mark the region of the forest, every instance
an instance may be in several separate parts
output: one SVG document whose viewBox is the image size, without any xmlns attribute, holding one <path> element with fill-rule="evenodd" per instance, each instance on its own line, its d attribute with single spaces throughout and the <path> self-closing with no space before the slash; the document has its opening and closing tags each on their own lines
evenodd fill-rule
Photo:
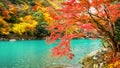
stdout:
<svg viewBox="0 0 120 68">
<path fill-rule="evenodd" d="M 72 60 L 74 56 L 71 49 L 70 44 L 71 40 L 74 39 L 86 38 L 93 39 L 101 39 L 103 47 L 107 49 L 107 50 L 102 57 L 102 59 L 106 61 L 104 65 L 102 66 L 105 68 L 120 68 L 120 1 L 118 0 L 0 0 L 0 40 L 5 40 L 14 39 L 19 40 L 26 39 L 24 40 L 41 39 L 46 39 L 46 43 L 51 44 L 51 43 L 55 43 L 58 39 L 60 40 L 59 44 L 52 49 L 52 56 L 57 57 L 61 57 L 65 56 L 70 60 Z M 92 60 L 91 62 L 87 64 L 90 58 L 87 58 L 86 62 L 84 64 L 84 68 L 87 68 L 87 65 L 92 65 Z M 88 67 L 91 68 L 93 67 Z"/>
</svg>

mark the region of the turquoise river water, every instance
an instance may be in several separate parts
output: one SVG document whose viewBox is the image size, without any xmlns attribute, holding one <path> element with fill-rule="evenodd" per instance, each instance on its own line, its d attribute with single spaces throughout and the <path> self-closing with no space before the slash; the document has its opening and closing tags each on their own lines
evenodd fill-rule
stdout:
<svg viewBox="0 0 120 68">
<path fill-rule="evenodd" d="M 16 41 L 12 42 L 8 41 L 0 41 L 0 68 L 45 68 L 45 66 L 53 65 L 55 64 L 59 64 L 63 65 L 61 64 L 72 65 L 77 65 L 80 60 L 86 55 L 93 51 L 101 48 L 102 46 L 101 47 L 101 43 L 100 41 L 102 40 L 96 39 L 98 40 L 82 39 L 75 39 L 71 41 L 71 46 L 73 54 L 74 52 L 75 58 L 74 56 L 73 60 L 69 60 L 65 57 L 61 58 L 62 59 L 56 58 L 54 58 L 50 56 L 51 52 L 50 51 L 53 47 L 57 45 L 57 43 L 53 44 L 46 44 L 45 40 L 32 40 Z"/>
</svg>

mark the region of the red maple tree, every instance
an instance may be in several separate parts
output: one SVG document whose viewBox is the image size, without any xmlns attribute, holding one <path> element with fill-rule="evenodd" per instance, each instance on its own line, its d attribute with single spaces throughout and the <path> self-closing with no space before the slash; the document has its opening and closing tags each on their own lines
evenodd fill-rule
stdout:
<svg viewBox="0 0 120 68">
<path fill-rule="evenodd" d="M 98 37 L 108 42 L 112 49 L 114 53 L 119 52 L 118 43 L 114 38 L 115 36 L 115 22 L 120 16 L 120 4 L 114 4 L 109 0 L 69 0 L 63 3 L 62 4 L 62 9 L 57 9 L 56 12 L 50 7 L 48 7 L 49 12 L 51 13 L 51 18 L 52 16 L 55 20 L 55 22 L 51 25 L 49 27 L 50 32 L 51 30 L 51 34 L 49 38 L 47 38 L 47 42 L 54 42 L 58 39 L 62 40 L 61 41 L 58 46 L 54 47 L 52 50 L 52 56 L 58 56 L 63 57 L 61 56 L 66 56 L 70 59 L 72 59 L 74 55 L 75 54 L 72 54 L 70 47 L 70 41 L 74 38 L 86 37 L 93 38 L 98 38 Z"/>
</svg>

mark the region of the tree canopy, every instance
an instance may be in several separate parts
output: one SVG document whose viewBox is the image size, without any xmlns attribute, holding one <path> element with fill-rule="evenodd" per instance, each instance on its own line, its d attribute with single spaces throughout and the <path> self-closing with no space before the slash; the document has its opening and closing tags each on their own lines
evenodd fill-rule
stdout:
<svg viewBox="0 0 120 68">
<path fill-rule="evenodd" d="M 114 52 L 118 52 L 119 50 L 117 43 L 119 43 L 114 39 L 116 34 L 115 33 L 115 24 L 116 20 L 120 17 L 120 4 L 118 2 L 114 4 L 111 0 L 67 0 L 67 1 L 62 3 L 62 8 L 58 9 L 57 10 L 50 7 L 48 7 L 49 12 L 53 12 L 51 13 L 51 17 L 55 20 L 53 24 L 49 26 L 49 30 L 52 32 L 49 38 L 47 38 L 47 42 L 54 42 L 58 39 L 62 40 L 61 41 L 56 47 L 52 49 L 52 55 L 55 56 L 60 56 L 58 57 L 66 56 L 70 59 L 72 59 L 74 55 L 71 50 L 70 45 L 70 43 L 71 39 L 76 38 L 84 37 L 88 37 L 93 39 L 96 38 L 100 38 L 104 40 L 109 43 L 109 45 L 113 51 Z"/>
</svg>

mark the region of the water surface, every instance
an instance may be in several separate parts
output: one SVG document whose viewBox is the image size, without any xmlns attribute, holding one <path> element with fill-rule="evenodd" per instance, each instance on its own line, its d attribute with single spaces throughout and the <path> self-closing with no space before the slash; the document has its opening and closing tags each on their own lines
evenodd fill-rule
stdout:
<svg viewBox="0 0 120 68">
<path fill-rule="evenodd" d="M 66 65 L 77 65 L 80 60 L 87 54 L 88 54 L 93 51 L 101 48 L 102 46 L 101 47 L 101 43 L 100 41 L 102 40 L 96 39 L 98 40 L 82 39 L 75 39 L 77 40 L 72 40 L 71 43 L 72 52 L 75 54 L 75 58 L 74 56 L 73 60 L 69 60 L 65 57 L 64 57 L 60 59 L 56 58 L 53 58 L 49 55 L 51 54 L 50 50 L 55 46 L 57 45 L 57 43 L 53 44 L 46 44 L 45 40 L 28 40 L 11 42 L 9 41 L 0 41 L 0 68 L 45 68 L 46 66 L 53 65 L 61 64 Z"/>
</svg>

